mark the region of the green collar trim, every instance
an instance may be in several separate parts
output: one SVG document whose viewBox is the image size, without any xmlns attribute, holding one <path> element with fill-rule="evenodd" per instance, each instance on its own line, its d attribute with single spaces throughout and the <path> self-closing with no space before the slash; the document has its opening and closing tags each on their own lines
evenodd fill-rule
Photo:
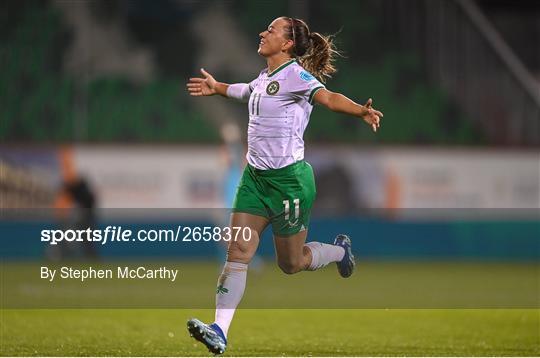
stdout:
<svg viewBox="0 0 540 358">
<path fill-rule="evenodd" d="M 270 77 L 277 73 L 289 65 L 297 61 L 295 60 L 297 59 L 292 59 L 288 61 L 281 65 L 273 71 L 269 73 L 268 72 L 268 77 Z"/>
</svg>

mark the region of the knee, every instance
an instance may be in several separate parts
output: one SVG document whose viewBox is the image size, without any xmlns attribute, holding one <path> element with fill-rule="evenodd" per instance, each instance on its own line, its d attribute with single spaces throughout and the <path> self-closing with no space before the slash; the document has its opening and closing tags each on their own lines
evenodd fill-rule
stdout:
<svg viewBox="0 0 540 358">
<path fill-rule="evenodd" d="M 278 263 L 279 268 L 286 274 L 294 274 L 299 272 L 303 270 L 303 266 L 300 261 L 301 260 L 279 260 Z"/>
<path fill-rule="evenodd" d="M 229 244 L 227 251 L 227 260 L 232 261 L 244 263 L 248 264 L 251 260 L 254 254 L 255 250 L 251 249 L 248 245 L 242 245 L 237 242 L 231 241 Z"/>
</svg>

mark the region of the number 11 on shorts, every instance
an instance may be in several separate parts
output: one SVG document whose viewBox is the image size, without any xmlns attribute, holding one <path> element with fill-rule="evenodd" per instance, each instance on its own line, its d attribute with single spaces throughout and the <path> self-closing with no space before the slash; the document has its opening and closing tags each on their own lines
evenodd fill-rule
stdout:
<svg viewBox="0 0 540 358">
<path fill-rule="evenodd" d="M 300 211 L 299 202 L 300 202 L 299 198 L 295 198 L 297 199 L 293 199 L 294 209 L 294 218 L 298 219 L 300 215 Z M 285 215 L 285 220 L 289 220 L 290 218 L 290 201 L 288 200 L 283 200 L 283 202 L 285 210 L 284 209 Z"/>
</svg>

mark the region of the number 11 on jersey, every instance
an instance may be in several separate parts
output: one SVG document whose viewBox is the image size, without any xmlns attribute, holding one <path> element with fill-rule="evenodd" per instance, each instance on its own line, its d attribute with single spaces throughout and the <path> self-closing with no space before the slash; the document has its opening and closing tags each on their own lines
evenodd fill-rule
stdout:
<svg viewBox="0 0 540 358">
<path fill-rule="evenodd" d="M 297 199 L 293 199 L 294 209 L 294 219 L 298 219 L 300 215 L 300 211 L 299 202 L 300 202 L 299 198 L 295 198 Z M 288 200 L 283 200 L 285 217 L 285 221 L 290 219 L 290 201 Z"/>
</svg>

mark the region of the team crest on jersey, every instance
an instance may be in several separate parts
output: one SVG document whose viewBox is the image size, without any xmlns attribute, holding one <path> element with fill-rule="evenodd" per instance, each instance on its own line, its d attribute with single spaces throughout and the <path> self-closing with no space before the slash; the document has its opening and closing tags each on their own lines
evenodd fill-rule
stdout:
<svg viewBox="0 0 540 358">
<path fill-rule="evenodd" d="M 266 89 L 267 94 L 270 95 L 274 95 L 278 92 L 280 87 L 279 82 L 275 81 L 271 81 L 273 82 L 269 83 Z"/>
</svg>

